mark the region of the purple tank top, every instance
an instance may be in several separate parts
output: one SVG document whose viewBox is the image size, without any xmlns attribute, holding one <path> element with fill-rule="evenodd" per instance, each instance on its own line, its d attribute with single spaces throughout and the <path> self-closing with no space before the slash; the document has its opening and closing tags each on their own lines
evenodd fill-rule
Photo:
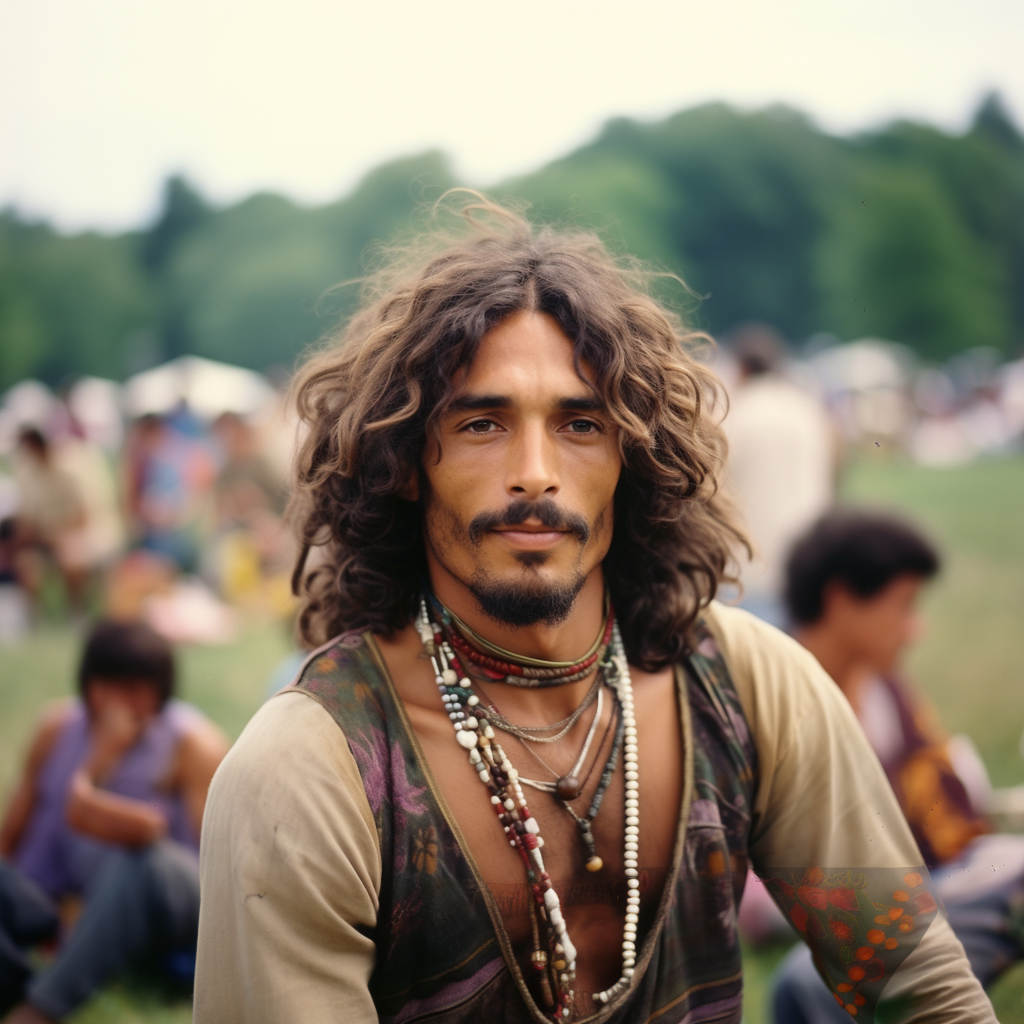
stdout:
<svg viewBox="0 0 1024 1024">
<path fill-rule="evenodd" d="M 37 779 L 35 806 L 13 857 L 14 863 L 52 897 L 85 891 L 105 859 L 117 846 L 72 830 L 67 821 L 65 811 L 71 779 L 88 754 L 90 743 L 87 715 L 83 703 L 77 701 Z M 122 758 L 104 788 L 109 792 L 146 802 L 161 810 L 168 818 L 170 838 L 198 852 L 198 838 L 191 827 L 181 795 L 171 795 L 162 789 L 182 737 L 202 714 L 187 702 L 169 701 L 136 743 Z"/>
</svg>

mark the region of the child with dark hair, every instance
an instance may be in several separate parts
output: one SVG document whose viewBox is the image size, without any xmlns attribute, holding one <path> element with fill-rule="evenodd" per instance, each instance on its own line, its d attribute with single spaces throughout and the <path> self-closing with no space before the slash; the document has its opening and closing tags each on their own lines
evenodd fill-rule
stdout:
<svg viewBox="0 0 1024 1024">
<path fill-rule="evenodd" d="M 10 1019 L 21 1022 L 61 1020 L 117 973 L 146 959 L 195 948 L 199 899 L 197 846 L 208 785 L 227 748 L 222 733 L 195 708 L 174 698 L 174 660 L 168 643 L 143 624 L 106 622 L 96 626 L 87 641 L 79 670 L 79 698 L 48 708 L 31 743 L 24 772 L 0 826 L 0 960 L 0 1013 L 24 999 Z M 68 897 L 79 897 L 84 905 L 76 924 L 62 940 L 54 962 L 34 976 L 25 949 L 59 935 L 58 906 Z"/>
<path fill-rule="evenodd" d="M 901 655 L 921 632 L 917 601 L 923 586 L 939 572 L 940 558 L 933 546 L 911 526 L 893 517 L 872 512 L 837 510 L 820 519 L 792 548 L 786 568 L 785 598 L 795 636 L 815 656 L 847 697 L 888 777 L 945 904 L 955 932 L 964 945 L 975 974 L 986 985 L 1024 954 L 1024 838 L 992 835 L 984 807 L 987 778 L 980 760 L 962 745 L 953 745 L 941 730 L 929 701 L 900 674 Z M 774 997 L 775 1024 L 824 1024 L 849 1018 L 818 978 L 809 958 L 796 949 L 780 970 Z"/>
</svg>

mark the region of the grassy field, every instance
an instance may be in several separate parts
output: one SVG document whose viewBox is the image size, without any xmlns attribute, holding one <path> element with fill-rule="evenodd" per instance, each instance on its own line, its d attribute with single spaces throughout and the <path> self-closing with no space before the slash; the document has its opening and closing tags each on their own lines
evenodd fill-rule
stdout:
<svg viewBox="0 0 1024 1024">
<path fill-rule="evenodd" d="M 937 470 L 878 460 L 859 461 L 847 472 L 843 490 L 847 501 L 900 510 L 924 526 L 946 553 L 945 572 L 926 597 L 931 630 L 911 658 L 910 670 L 934 700 L 947 730 L 967 733 L 975 741 L 997 785 L 1024 783 L 1024 764 L 1018 746 L 1024 726 L 1024 458 L 982 462 L 961 468 Z M 263 698 L 271 669 L 290 648 L 283 626 L 254 621 L 236 644 L 224 647 L 184 649 L 181 653 L 181 695 L 206 710 L 234 739 Z M 44 702 L 71 690 L 79 638 L 68 627 L 46 626 L 23 644 L 0 651 L 0 797 L 5 799 L 15 778 L 29 731 Z M 100 994 L 74 1018 L 75 1024 L 183 1024 L 191 1018 L 187 1001 L 169 1001 L 149 987 L 128 980 Z M 782 950 L 749 952 L 746 963 L 746 1024 L 767 1024 L 766 1004 L 770 976 Z M 1002 1024 L 1024 1024 L 1024 964 L 1000 980 L 992 994 Z"/>
</svg>

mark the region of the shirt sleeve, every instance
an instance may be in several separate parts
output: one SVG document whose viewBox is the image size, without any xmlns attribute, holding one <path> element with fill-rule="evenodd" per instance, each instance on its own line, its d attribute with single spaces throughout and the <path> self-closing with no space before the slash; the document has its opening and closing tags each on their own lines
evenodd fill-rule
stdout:
<svg viewBox="0 0 1024 1024">
<path fill-rule="evenodd" d="M 325 710 L 311 698 L 294 690 L 274 697 L 259 710 L 215 774 L 204 816 L 201 847 L 201 906 L 194 1006 L 196 1024 L 317 1024 L 333 1022 L 376 1024 L 377 1016 L 368 988 L 376 950 L 368 932 L 376 925 L 381 877 L 380 843 L 359 773 L 342 731 Z"/>
<path fill-rule="evenodd" d="M 997 1019 L 940 907 L 912 835 L 880 765 L 843 694 L 810 654 L 788 636 L 741 610 L 714 603 L 707 610 L 707 623 L 729 668 L 754 741 L 758 759 L 758 780 L 752 816 L 750 852 L 753 867 L 802 939 L 810 946 L 818 970 L 839 1004 L 855 1019 L 872 1020 L 881 1009 L 885 1020 L 905 1024 L 987 1024 Z"/>
</svg>

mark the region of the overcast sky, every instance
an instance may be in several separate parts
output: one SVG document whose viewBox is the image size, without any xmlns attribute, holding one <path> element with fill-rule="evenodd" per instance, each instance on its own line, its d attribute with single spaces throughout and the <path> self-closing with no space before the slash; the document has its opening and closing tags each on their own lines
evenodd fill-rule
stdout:
<svg viewBox="0 0 1024 1024">
<path fill-rule="evenodd" d="M 216 201 L 231 201 L 257 189 L 276 189 L 307 203 L 335 199 L 380 160 L 437 146 L 449 152 L 464 179 L 481 187 L 554 158 L 593 136 L 606 117 L 623 114 L 651 120 L 706 100 L 722 99 L 750 108 L 781 100 L 806 110 L 829 130 L 850 131 L 902 114 L 960 130 L 987 89 L 1000 88 L 1019 125 L 1024 119 L 1024 8 L 1023 0 L 617 0 L 359 0 L 0 0 L 0 203 L 53 219 L 64 228 L 129 226 L 153 216 L 164 176 L 182 170 Z"/>
</svg>

